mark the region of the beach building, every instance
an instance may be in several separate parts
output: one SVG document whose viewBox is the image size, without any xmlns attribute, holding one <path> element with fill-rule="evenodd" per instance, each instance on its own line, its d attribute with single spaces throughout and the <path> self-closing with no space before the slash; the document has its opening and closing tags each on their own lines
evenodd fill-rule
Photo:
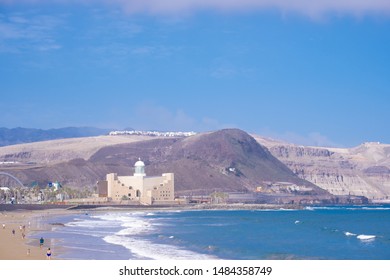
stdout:
<svg viewBox="0 0 390 280">
<path fill-rule="evenodd" d="M 106 197 L 113 201 L 121 201 L 126 200 L 148 205 L 155 204 L 166 204 L 174 202 L 174 173 L 166 173 L 159 176 L 146 176 L 144 162 L 139 159 L 134 165 L 135 171 L 133 176 L 119 176 L 115 173 L 106 174 L 106 181 L 98 181 L 98 192 L 100 197 Z"/>
</svg>

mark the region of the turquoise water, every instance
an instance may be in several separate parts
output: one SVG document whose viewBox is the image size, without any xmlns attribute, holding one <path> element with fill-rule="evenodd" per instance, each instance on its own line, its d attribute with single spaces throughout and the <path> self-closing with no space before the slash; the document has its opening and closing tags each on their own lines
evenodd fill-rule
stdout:
<svg viewBox="0 0 390 280">
<path fill-rule="evenodd" d="M 93 212 L 57 218 L 50 222 L 63 222 L 65 227 L 56 227 L 54 231 L 44 234 L 46 238 L 56 238 L 67 251 L 59 257 L 66 259 L 179 259 L 231 259 L 235 260 L 282 259 L 385 260 L 390 260 L 390 207 L 340 207 L 314 208 L 302 210 L 259 210 L 251 211 L 245 210 L 223 211 L 163 211 L 127 212 L 119 211 Z"/>
</svg>

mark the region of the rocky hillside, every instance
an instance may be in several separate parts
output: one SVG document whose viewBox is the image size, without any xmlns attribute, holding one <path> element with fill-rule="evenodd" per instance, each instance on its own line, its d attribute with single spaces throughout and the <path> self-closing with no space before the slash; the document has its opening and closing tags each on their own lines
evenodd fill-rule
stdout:
<svg viewBox="0 0 390 280">
<path fill-rule="evenodd" d="M 216 190 L 231 191 L 254 190 L 260 186 L 266 186 L 270 183 L 277 182 L 288 182 L 292 185 L 305 185 L 314 193 L 325 194 L 322 190 L 309 182 L 301 179 L 297 176 L 246 133 L 235 129 L 201 134 L 187 138 L 154 140 L 103 148 L 91 157 L 90 161 L 96 164 L 111 165 L 114 173 L 115 166 L 131 166 L 139 156 L 145 161 L 148 175 L 157 175 L 168 171 L 175 172 L 176 190 L 180 193 L 201 193 L 206 194 Z"/>
<path fill-rule="evenodd" d="M 103 147 L 126 143 L 155 139 L 155 137 L 143 136 L 97 136 L 95 137 L 88 137 L 64 139 L 38 142 L 0 147 L 0 164 L 3 163 L 3 167 L 9 165 L 10 169 L 14 165 L 47 166 L 62 163 L 79 158 L 87 160 L 95 153 Z"/>
<path fill-rule="evenodd" d="M 143 139 L 132 136 L 133 141 L 101 147 L 95 151 L 89 147 L 89 152 L 80 157 L 75 153 L 74 158 L 66 157 L 59 161 L 47 154 L 47 163 L 41 156 L 39 163 L 19 166 L 7 166 L 6 170 L 27 184 L 36 181 L 43 184 L 48 181 L 59 181 L 66 185 L 77 186 L 95 185 L 97 180 L 105 179 L 105 174 L 113 172 L 123 175 L 129 175 L 133 173 L 133 164 L 140 156 L 146 164 L 147 176 L 160 175 L 165 172 L 175 172 L 176 189 L 178 194 L 208 194 L 215 191 L 240 191 L 247 190 L 252 191 L 260 187 L 262 191 L 277 193 L 293 193 L 315 195 L 329 195 L 329 194 L 308 181 L 301 179 L 247 133 L 236 129 L 230 129 L 209 133 L 205 133 L 185 138 L 151 138 Z M 28 159 L 31 162 L 38 161 L 31 155 Z M 6 153 L 7 158 L 13 158 L 10 153 Z M 114 139 L 119 136 L 106 136 Z M 57 151 L 61 148 L 57 145 Z M 78 150 L 82 150 L 80 145 Z"/>
<path fill-rule="evenodd" d="M 335 148 L 313 147 L 305 147 L 277 141 L 258 136 L 254 136 L 258 142 L 267 147 L 273 155 L 284 163 L 296 174 L 301 178 L 307 180 L 336 195 L 362 195 L 372 199 L 388 199 L 390 196 L 390 145 L 375 142 L 365 143 L 357 147 L 347 149 Z"/>
<path fill-rule="evenodd" d="M 44 184 L 50 181 L 59 181 L 66 185 L 78 187 L 95 185 L 96 181 L 104 178 L 105 174 L 115 172 L 121 175 L 133 174 L 133 163 L 140 157 L 146 162 L 148 175 L 159 175 L 165 172 L 175 172 L 176 186 L 179 193 L 184 194 L 192 193 L 203 194 L 218 190 L 228 191 L 257 190 L 267 193 L 282 193 L 287 194 L 304 192 L 315 195 L 324 194 L 321 189 L 336 195 L 362 195 L 372 199 L 385 199 L 390 197 L 390 145 L 375 143 L 366 143 L 354 148 L 347 149 L 318 147 L 305 147 L 256 136 L 252 137 L 245 132 L 235 129 L 229 129 L 186 137 L 115 136 L 102 136 L 66 139 L 0 147 L 0 172 L 8 172 L 19 178 L 24 184 L 29 185 L 35 181 Z"/>
</svg>

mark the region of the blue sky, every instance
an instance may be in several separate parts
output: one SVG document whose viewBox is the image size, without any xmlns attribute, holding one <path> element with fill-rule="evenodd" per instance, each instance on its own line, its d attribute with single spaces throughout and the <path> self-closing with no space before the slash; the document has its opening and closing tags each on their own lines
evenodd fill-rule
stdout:
<svg viewBox="0 0 390 280">
<path fill-rule="evenodd" d="M 383 0 L 363 1 L 340 0 L 336 1 L 226 0 L 136 1 L 112 0 L 81 1 L 63 0 L 0 0 L 0 127 L 18 127 L 51 128 L 70 126 L 91 126 L 119 129 L 129 127 L 140 129 L 208 131 L 235 126 L 249 132 L 306 145 L 354 146 L 366 141 L 390 142 L 390 4 Z"/>
</svg>

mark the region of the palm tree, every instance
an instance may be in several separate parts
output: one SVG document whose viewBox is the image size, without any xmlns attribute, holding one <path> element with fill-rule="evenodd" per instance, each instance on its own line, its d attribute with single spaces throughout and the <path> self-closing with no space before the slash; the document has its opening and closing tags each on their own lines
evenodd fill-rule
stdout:
<svg viewBox="0 0 390 280">
<path fill-rule="evenodd" d="M 1 189 L 0 190 L 0 204 L 2 201 L 3 203 L 6 197 L 5 191 Z"/>
</svg>

